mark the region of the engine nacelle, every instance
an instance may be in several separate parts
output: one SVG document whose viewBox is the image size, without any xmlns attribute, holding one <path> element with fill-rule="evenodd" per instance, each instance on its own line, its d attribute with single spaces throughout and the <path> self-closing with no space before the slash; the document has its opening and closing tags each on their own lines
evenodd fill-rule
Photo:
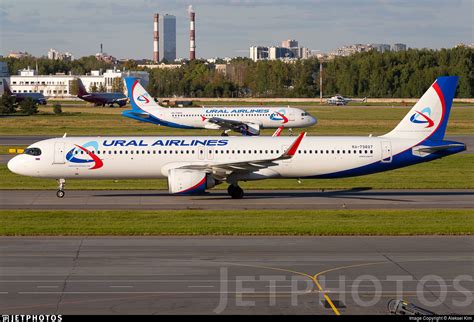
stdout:
<svg viewBox="0 0 474 322">
<path fill-rule="evenodd" d="M 258 136 L 260 133 L 260 125 L 255 123 L 246 123 L 242 126 L 241 131 L 241 132 L 243 135 L 254 136 Z"/>
<path fill-rule="evenodd" d="M 216 180 L 210 175 L 204 171 L 187 169 L 170 169 L 168 172 L 168 185 L 170 194 L 186 194 L 203 193 L 206 189 L 210 189 L 216 185 Z"/>
</svg>

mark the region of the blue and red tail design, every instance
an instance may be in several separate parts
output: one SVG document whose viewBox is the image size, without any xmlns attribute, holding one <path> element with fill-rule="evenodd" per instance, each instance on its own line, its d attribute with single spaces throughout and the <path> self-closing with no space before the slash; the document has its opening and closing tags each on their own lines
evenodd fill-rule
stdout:
<svg viewBox="0 0 474 322">
<path fill-rule="evenodd" d="M 443 76 L 438 78 L 430 87 L 404 118 L 391 132 L 385 135 L 387 137 L 402 138 L 424 140 L 442 140 L 445 134 L 447 125 L 458 80 L 458 76 Z"/>
</svg>

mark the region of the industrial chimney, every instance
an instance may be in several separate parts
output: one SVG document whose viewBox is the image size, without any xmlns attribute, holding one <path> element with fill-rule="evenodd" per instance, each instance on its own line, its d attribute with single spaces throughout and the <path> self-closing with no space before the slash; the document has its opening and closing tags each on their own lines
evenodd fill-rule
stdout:
<svg viewBox="0 0 474 322">
<path fill-rule="evenodd" d="M 195 13 L 191 5 L 188 7 L 188 11 L 190 19 L 190 60 L 194 60 L 195 58 L 195 47 L 196 49 L 195 40 Z"/>
<path fill-rule="evenodd" d="M 155 13 L 157 14 L 154 14 L 154 26 L 153 45 L 153 57 L 154 63 L 158 64 L 159 62 L 159 14 Z"/>
</svg>

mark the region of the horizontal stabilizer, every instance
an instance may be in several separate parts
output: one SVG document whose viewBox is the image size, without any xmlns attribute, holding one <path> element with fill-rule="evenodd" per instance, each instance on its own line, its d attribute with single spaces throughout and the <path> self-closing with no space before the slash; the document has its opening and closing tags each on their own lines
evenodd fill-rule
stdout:
<svg viewBox="0 0 474 322">
<path fill-rule="evenodd" d="M 419 156 L 420 157 L 424 157 L 429 155 L 435 153 L 443 151 L 450 149 L 458 149 L 459 151 L 460 152 L 465 150 L 467 146 L 463 143 L 448 143 L 450 144 L 446 144 L 431 146 L 421 145 L 413 147 L 412 150 L 413 155 Z"/>
</svg>

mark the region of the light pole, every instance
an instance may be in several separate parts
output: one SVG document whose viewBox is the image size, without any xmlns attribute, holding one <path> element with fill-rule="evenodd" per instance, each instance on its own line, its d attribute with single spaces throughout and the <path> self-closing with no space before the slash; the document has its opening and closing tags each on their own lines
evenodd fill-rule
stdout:
<svg viewBox="0 0 474 322">
<path fill-rule="evenodd" d="M 324 103 L 323 102 L 323 79 L 322 75 L 323 71 L 323 60 L 321 57 L 319 60 L 320 67 L 319 65 L 320 77 L 320 104 Z"/>
<path fill-rule="evenodd" d="M 320 102 L 322 105 L 323 99 L 323 80 L 322 76 L 323 70 L 323 55 L 321 55 L 319 59 L 318 57 L 319 64 L 320 88 Z M 312 52 L 321 52 L 321 50 L 312 50 Z M 314 56 L 316 56 L 315 54 Z"/>
</svg>

